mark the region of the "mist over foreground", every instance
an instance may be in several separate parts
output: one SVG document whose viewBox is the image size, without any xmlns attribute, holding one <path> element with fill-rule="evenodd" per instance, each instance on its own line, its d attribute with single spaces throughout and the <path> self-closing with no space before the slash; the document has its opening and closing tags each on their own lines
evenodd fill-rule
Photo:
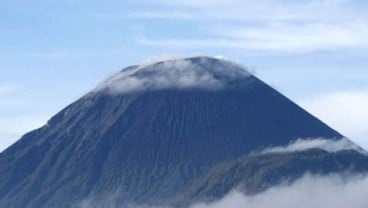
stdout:
<svg viewBox="0 0 368 208">
<path fill-rule="evenodd" d="M 28 208 L 65 207 L 81 208 L 100 207 L 112 208 L 127 207 L 188 207 L 192 208 L 213 207 L 250 207 L 254 208 L 273 207 L 351 207 L 356 208 L 367 207 L 368 202 L 365 198 L 367 187 L 368 156 L 366 151 L 304 110 L 249 72 L 245 67 L 226 60 L 207 57 L 192 57 L 183 59 L 175 59 L 127 67 L 101 83 L 84 96 L 62 110 L 50 119 L 46 125 L 23 136 L 20 140 L 0 154 L 0 207 Z"/>
</svg>

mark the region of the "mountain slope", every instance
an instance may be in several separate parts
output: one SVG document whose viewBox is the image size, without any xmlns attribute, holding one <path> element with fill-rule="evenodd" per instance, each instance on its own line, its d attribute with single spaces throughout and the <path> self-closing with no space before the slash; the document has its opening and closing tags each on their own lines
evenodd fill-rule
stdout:
<svg viewBox="0 0 368 208">
<path fill-rule="evenodd" d="M 202 177 L 195 181 L 190 188 L 187 188 L 185 194 L 182 193 L 175 198 L 174 202 L 184 204 L 188 198 L 193 202 L 212 202 L 223 197 L 234 189 L 236 189 L 249 195 L 255 194 L 264 191 L 268 188 L 282 184 L 290 184 L 306 174 L 319 175 L 326 175 L 339 173 L 348 177 L 352 174 L 367 174 L 368 157 L 364 154 L 351 150 L 344 150 L 337 152 L 328 152 L 318 149 L 312 149 L 300 152 L 293 152 L 282 154 L 277 153 L 256 155 L 249 156 L 236 160 L 219 164 L 215 166 Z"/>
<path fill-rule="evenodd" d="M 75 102 L 57 114 L 43 127 L 25 135 L 16 143 L 0 154 L 0 207 L 71 207 L 90 197 L 119 193 L 119 203 L 157 204 L 176 201 L 183 204 L 200 199 L 215 197 L 217 189 L 215 184 L 223 180 L 230 180 L 232 185 L 223 189 L 224 193 L 246 179 L 247 174 L 241 174 L 239 178 L 233 178 L 228 172 L 239 158 L 247 158 L 250 153 L 269 147 L 286 145 L 298 138 L 324 138 L 335 141 L 344 137 L 302 109 L 238 65 L 226 61 L 205 57 L 197 57 L 180 60 L 175 60 L 140 66 L 128 67 L 104 82 L 93 91 Z M 315 167 L 331 167 L 330 172 L 341 172 L 340 165 L 329 159 L 323 160 L 309 160 Z M 352 151 L 347 162 L 362 165 L 359 170 L 368 169 L 365 156 Z M 216 183 L 206 183 L 206 188 L 197 188 L 218 172 Z M 291 169 L 283 173 L 285 177 L 298 175 Z M 281 155 L 275 153 L 273 160 L 278 161 Z M 188 193 L 186 198 L 177 197 L 181 193 Z M 280 166 L 291 166 L 295 165 L 287 162 Z M 259 190 L 258 187 L 246 191 L 251 192 Z M 307 164 L 301 172 L 310 169 Z M 232 164 L 217 168 L 223 163 Z"/>
</svg>

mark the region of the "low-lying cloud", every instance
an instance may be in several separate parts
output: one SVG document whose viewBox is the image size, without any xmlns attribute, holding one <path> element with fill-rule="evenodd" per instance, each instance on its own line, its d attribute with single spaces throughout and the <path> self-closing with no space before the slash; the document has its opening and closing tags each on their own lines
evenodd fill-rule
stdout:
<svg viewBox="0 0 368 208">
<path fill-rule="evenodd" d="M 196 203 L 188 208 L 268 208 L 272 207 L 279 208 L 311 208 L 309 207 L 318 208 L 364 208 L 368 207 L 368 177 L 363 175 L 338 175 L 338 174 L 323 176 L 306 174 L 305 176 L 291 184 L 286 183 L 276 186 L 256 195 L 246 195 L 239 191 L 235 190 L 218 201 L 211 203 Z M 171 208 L 168 206 L 162 206 L 118 205 L 115 200 L 117 197 L 115 195 L 102 201 L 90 200 L 86 200 L 79 204 L 76 208 Z"/>
<path fill-rule="evenodd" d="M 368 177 L 358 176 L 352 176 L 348 179 L 339 175 L 319 176 L 307 175 L 290 185 L 282 185 L 269 189 L 264 192 L 254 196 L 248 196 L 236 191 L 234 191 L 219 201 L 211 204 L 198 204 L 191 207 L 192 208 L 227 208 L 231 207 L 238 208 L 269 208 L 273 207 L 278 208 L 296 208 L 294 207 L 303 208 L 348 208 L 364 208 L 368 207 L 368 201 L 367 197 L 368 191 Z"/>
<path fill-rule="evenodd" d="M 246 70 L 235 64 L 228 62 L 226 64 L 218 64 L 210 69 L 205 68 L 201 63 L 194 63 L 189 59 L 173 59 L 169 60 L 145 64 L 138 66 L 130 67 L 116 74 L 97 87 L 97 91 L 102 90 L 106 90 L 111 93 L 126 93 L 145 90 L 156 90 L 168 88 L 174 88 L 178 89 L 189 88 L 199 88 L 211 90 L 220 89 L 224 87 L 224 77 L 220 78 L 214 75 L 220 73 L 227 78 L 232 79 L 244 76 L 249 76 L 249 74 Z M 203 59 L 204 63 L 207 60 Z"/>
<path fill-rule="evenodd" d="M 291 143 L 285 146 L 280 146 L 267 148 L 260 152 L 260 154 L 279 153 L 284 153 L 297 152 L 304 151 L 312 149 L 320 149 L 329 152 L 336 152 L 344 150 L 354 150 L 359 152 L 363 154 L 367 154 L 367 152 L 365 151 L 360 147 L 347 139 L 343 138 L 338 140 L 327 139 L 321 138 L 316 138 L 314 139 L 298 139 Z"/>
</svg>

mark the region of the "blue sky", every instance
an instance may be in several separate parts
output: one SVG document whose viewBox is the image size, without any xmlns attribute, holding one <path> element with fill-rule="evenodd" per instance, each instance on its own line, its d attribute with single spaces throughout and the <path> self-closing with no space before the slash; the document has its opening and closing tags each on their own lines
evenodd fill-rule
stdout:
<svg viewBox="0 0 368 208">
<path fill-rule="evenodd" d="M 220 55 L 248 66 L 258 76 L 344 134 L 364 147 L 368 147 L 368 38 L 368 1 L 358 0 L 189 0 L 184 1 L 172 0 L 103 0 L 66 0 L 62 1 L 40 0 L 4 0 L 0 5 L 0 150 L 12 143 L 24 133 L 45 123 L 49 117 L 94 87 L 109 75 L 128 65 L 167 56 Z"/>
</svg>

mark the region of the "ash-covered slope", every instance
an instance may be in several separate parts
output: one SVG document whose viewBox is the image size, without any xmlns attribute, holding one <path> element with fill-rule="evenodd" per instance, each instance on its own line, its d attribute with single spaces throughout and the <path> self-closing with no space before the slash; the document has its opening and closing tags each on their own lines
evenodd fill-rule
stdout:
<svg viewBox="0 0 368 208">
<path fill-rule="evenodd" d="M 149 204 L 160 204 L 171 203 L 177 205 L 184 205 L 202 199 L 213 199 L 241 183 L 247 185 L 253 178 L 237 167 L 245 167 L 249 164 L 255 164 L 257 169 L 272 175 L 273 168 L 268 168 L 272 163 L 264 163 L 261 157 L 258 161 L 249 153 L 270 147 L 286 145 L 298 138 L 323 138 L 334 141 L 341 139 L 341 135 L 302 109 L 238 65 L 226 61 L 205 57 L 196 57 L 155 63 L 143 66 L 128 67 L 104 82 L 94 90 L 57 114 L 43 127 L 25 135 L 16 143 L 0 154 L 0 207 L 30 208 L 57 207 L 74 207 L 86 199 L 116 194 L 118 203 Z M 294 178 L 310 168 L 327 167 L 321 172 L 340 172 L 348 169 L 361 172 L 368 168 L 367 157 L 356 151 L 349 151 L 344 161 L 344 165 L 337 163 L 328 152 L 324 154 L 325 158 L 319 157 L 306 158 L 302 152 L 298 155 L 309 162 L 297 163 L 278 163 L 282 167 L 288 167 L 282 174 L 282 178 Z M 249 186 L 244 189 L 248 192 L 255 192 L 274 184 L 259 176 L 257 186 Z M 294 153 L 273 154 L 272 160 L 276 161 Z M 225 180 L 227 185 L 217 187 L 217 184 Z M 236 162 L 245 158 L 246 162 Z M 238 174 L 234 177 L 234 169 Z"/>
</svg>

